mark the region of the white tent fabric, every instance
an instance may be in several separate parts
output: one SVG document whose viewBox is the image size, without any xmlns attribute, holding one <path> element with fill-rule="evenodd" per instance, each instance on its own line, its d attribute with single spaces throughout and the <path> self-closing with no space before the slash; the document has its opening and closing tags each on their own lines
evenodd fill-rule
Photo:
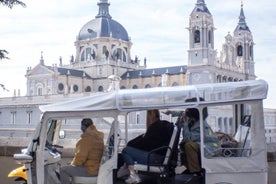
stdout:
<svg viewBox="0 0 276 184">
<path fill-rule="evenodd" d="M 53 111 L 57 112 L 78 111 L 96 111 L 116 109 L 123 111 L 127 111 L 152 108 L 157 107 L 166 108 L 173 107 L 193 105 L 195 106 L 200 103 L 209 103 L 230 102 L 242 100 L 248 100 L 265 99 L 267 95 L 268 84 L 263 80 L 253 80 L 249 81 L 208 84 L 189 86 L 167 87 L 160 87 L 143 89 L 121 90 L 110 92 L 105 92 L 98 94 L 69 101 L 47 105 L 40 106 L 40 110 L 43 112 L 49 112 Z M 185 100 L 194 97 L 203 97 L 206 101 L 200 102 L 201 101 L 185 103 Z"/>
<path fill-rule="evenodd" d="M 201 104 L 224 104 L 228 102 L 234 102 L 257 101 L 256 105 L 252 105 L 252 112 L 259 112 L 262 107 L 261 100 L 267 98 L 268 84 L 263 80 L 251 80 L 253 81 L 234 82 L 196 85 L 192 86 L 164 87 L 142 89 L 122 90 L 111 92 L 105 92 L 96 94 L 86 97 L 64 102 L 42 106 L 40 106 L 40 110 L 44 113 L 49 115 L 49 117 L 53 116 L 57 113 L 72 114 L 77 114 L 81 112 L 97 112 L 104 111 L 108 113 L 113 112 L 143 110 L 155 108 L 175 108 L 179 107 L 184 108 L 187 106 L 197 106 Z M 241 183 L 250 179 L 254 184 L 263 183 L 261 178 L 265 178 L 266 174 L 266 147 L 264 134 L 259 133 L 260 130 L 264 130 L 263 117 L 260 113 L 255 113 L 254 118 L 254 122 L 256 122 L 252 128 L 251 136 L 255 138 L 251 141 L 252 147 L 252 152 L 250 157 L 243 157 L 223 158 L 219 157 L 209 158 L 202 157 L 202 164 L 206 170 L 206 183 L 227 183 L 221 182 L 221 178 L 234 184 Z M 112 182 L 112 169 L 116 168 L 117 157 L 113 157 L 103 164 L 100 169 L 100 173 L 97 180 L 104 184 Z M 185 102 L 188 98 L 198 98 L 197 102 Z M 199 97 L 203 97 L 206 101 L 199 101 Z M 115 143 L 117 138 L 116 136 Z"/>
</svg>

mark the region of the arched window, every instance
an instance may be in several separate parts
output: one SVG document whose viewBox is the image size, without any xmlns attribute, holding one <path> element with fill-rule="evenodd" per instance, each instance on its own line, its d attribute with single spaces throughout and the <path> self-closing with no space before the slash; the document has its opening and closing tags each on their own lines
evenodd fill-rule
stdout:
<svg viewBox="0 0 276 184">
<path fill-rule="evenodd" d="M 212 32 L 210 31 L 208 31 L 208 42 L 210 45 L 212 38 Z"/>
<path fill-rule="evenodd" d="M 77 92 L 79 87 L 77 87 L 79 86 L 75 84 L 74 86 L 73 84 L 73 91 L 76 92 Z"/>
<path fill-rule="evenodd" d="M 92 87 L 88 86 L 85 88 L 85 92 L 91 92 L 91 88 Z"/>
<path fill-rule="evenodd" d="M 240 44 L 237 48 L 237 56 L 243 56 L 243 48 Z"/>
<path fill-rule="evenodd" d="M 251 44 L 249 52 L 251 53 L 249 53 L 251 58 L 252 58 L 253 54 L 253 46 Z"/>
<path fill-rule="evenodd" d="M 87 47 L 83 49 L 82 48 L 81 55 L 81 61 L 88 61 L 95 60 L 96 56 L 96 52 L 95 48 Z"/>
<path fill-rule="evenodd" d="M 180 85 L 176 82 L 175 81 L 172 85 L 172 87 L 178 86 Z"/>
<path fill-rule="evenodd" d="M 125 86 L 121 86 L 120 89 L 126 89 L 126 87 Z"/>
<path fill-rule="evenodd" d="M 44 84 L 40 83 L 36 85 L 36 93 L 38 96 L 42 96 L 43 94 L 43 85 Z"/>
<path fill-rule="evenodd" d="M 228 77 L 228 82 L 232 82 L 233 81 L 233 77 Z"/>
<path fill-rule="evenodd" d="M 43 88 L 39 87 L 37 89 L 37 94 L 38 96 L 42 96 L 43 94 Z"/>
<path fill-rule="evenodd" d="M 106 46 L 103 46 L 102 54 L 104 54 L 106 58 L 106 60 L 109 56 L 109 52 Z"/>
<path fill-rule="evenodd" d="M 63 91 L 64 89 L 64 84 L 63 83 L 59 83 L 58 85 L 58 89 L 59 91 Z"/>
<path fill-rule="evenodd" d="M 223 76 L 223 80 L 221 81 L 226 82 L 227 82 L 227 76 Z"/>
<path fill-rule="evenodd" d="M 217 81 L 218 83 L 222 82 L 222 80 L 221 75 L 218 75 L 217 77 Z"/>
<path fill-rule="evenodd" d="M 103 86 L 99 86 L 98 89 L 99 92 L 102 92 L 103 90 Z"/>
<path fill-rule="evenodd" d="M 152 85 L 148 84 L 144 87 L 147 88 L 151 88 L 151 86 Z"/>
<path fill-rule="evenodd" d="M 137 85 L 133 85 L 132 89 L 138 89 L 138 86 Z"/>
<path fill-rule="evenodd" d="M 126 62 L 127 61 L 127 57 L 125 56 L 127 56 L 125 50 L 121 49 L 122 48 L 118 48 L 114 50 L 112 54 L 112 58 L 115 60 L 120 60 Z"/>
<path fill-rule="evenodd" d="M 194 35 L 194 43 L 200 43 L 200 31 L 199 30 L 195 30 Z"/>
<path fill-rule="evenodd" d="M 91 48 L 86 48 L 86 54 L 85 52 L 86 56 L 86 58 L 85 56 L 86 60 L 92 60 L 92 53 Z"/>
</svg>

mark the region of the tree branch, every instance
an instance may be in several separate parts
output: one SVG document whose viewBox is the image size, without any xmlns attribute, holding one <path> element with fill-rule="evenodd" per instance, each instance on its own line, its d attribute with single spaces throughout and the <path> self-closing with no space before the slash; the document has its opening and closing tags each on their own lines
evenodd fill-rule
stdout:
<svg viewBox="0 0 276 184">
<path fill-rule="evenodd" d="M 0 48 L 0 60 L 5 59 L 9 59 L 6 55 L 9 53 L 5 50 L 1 50 Z"/>
<path fill-rule="evenodd" d="M 0 0 L 0 4 L 3 4 L 1 5 L 6 6 L 10 8 L 13 8 L 14 5 L 21 5 L 22 7 L 26 7 L 26 4 L 21 1 L 17 0 Z"/>
</svg>

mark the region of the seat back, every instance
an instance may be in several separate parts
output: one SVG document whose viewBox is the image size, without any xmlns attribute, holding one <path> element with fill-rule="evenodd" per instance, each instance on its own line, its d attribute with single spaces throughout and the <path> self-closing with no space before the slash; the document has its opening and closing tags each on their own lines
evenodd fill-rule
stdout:
<svg viewBox="0 0 276 184">
<path fill-rule="evenodd" d="M 164 149 L 167 148 L 164 160 L 160 165 L 157 164 L 153 166 L 149 165 L 139 164 L 134 164 L 134 169 L 137 171 L 151 173 L 167 173 L 172 172 L 172 167 L 177 166 L 171 161 L 175 158 L 176 161 L 175 162 L 176 164 L 177 158 L 177 151 L 178 141 L 180 133 L 179 128 L 175 125 L 171 125 L 173 126 L 173 130 L 170 141 L 168 146 L 165 146 Z M 173 156 L 176 155 L 176 158 Z M 163 148 L 164 147 L 161 147 L 159 148 Z M 163 176 L 165 176 L 164 174 Z"/>
<path fill-rule="evenodd" d="M 175 149 L 178 144 L 177 138 L 178 140 L 179 138 L 180 131 L 178 131 L 178 128 L 175 124 L 174 127 L 172 135 L 169 143 L 168 148 L 166 152 L 165 158 L 163 162 L 163 165 L 168 165 L 170 160 L 172 157 Z"/>
<path fill-rule="evenodd" d="M 238 130 L 235 136 L 235 138 L 238 142 L 238 145 L 237 156 L 249 156 L 250 148 L 250 144 L 251 140 L 250 136 L 251 120 L 251 115 L 245 115 L 243 118 L 241 125 L 238 128 Z"/>
</svg>

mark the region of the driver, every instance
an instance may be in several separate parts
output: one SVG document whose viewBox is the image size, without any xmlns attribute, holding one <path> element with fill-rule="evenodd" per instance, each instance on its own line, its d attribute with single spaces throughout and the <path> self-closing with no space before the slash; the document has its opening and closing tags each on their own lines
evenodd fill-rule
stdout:
<svg viewBox="0 0 276 184">
<path fill-rule="evenodd" d="M 60 168 L 60 179 L 62 184 L 72 184 L 72 177 L 76 176 L 89 177 L 97 176 L 100 164 L 100 163 L 104 148 L 104 136 L 103 132 L 98 131 L 94 125 L 92 119 L 86 118 L 81 121 L 81 129 L 83 133 L 80 140 L 77 142 L 76 146 L 75 155 L 71 163 L 71 165 L 67 165 Z"/>
</svg>

